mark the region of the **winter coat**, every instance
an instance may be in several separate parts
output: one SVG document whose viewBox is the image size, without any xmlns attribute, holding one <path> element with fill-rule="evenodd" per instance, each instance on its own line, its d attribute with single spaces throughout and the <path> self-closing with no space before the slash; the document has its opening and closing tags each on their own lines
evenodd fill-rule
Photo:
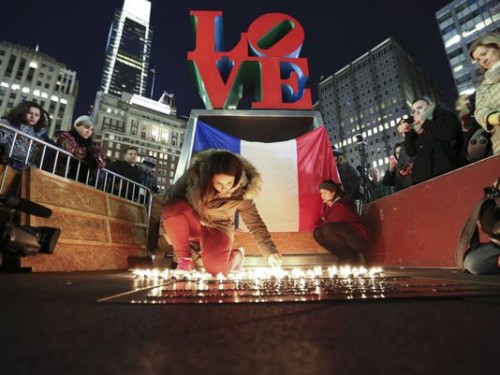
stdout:
<svg viewBox="0 0 500 375">
<path fill-rule="evenodd" d="M 155 194 L 159 192 L 159 190 L 157 184 L 157 180 L 156 178 L 150 170 L 142 170 L 142 174 L 141 176 L 140 183 L 145 186 L 151 190 L 152 194 Z"/>
<path fill-rule="evenodd" d="M 102 169 L 105 164 L 105 159 L 100 147 L 97 143 L 92 142 L 92 140 L 83 138 L 74 129 L 71 131 L 63 131 L 57 136 L 56 145 L 60 148 L 71 153 L 77 160 L 73 159 L 70 161 L 70 165 L 67 176 L 68 178 L 75 179 L 78 171 L 78 181 L 82 182 L 86 182 L 89 169 L 93 169 L 97 168 Z M 57 168 L 58 174 L 62 174 L 66 166 L 66 157 L 60 157 Z M 89 182 L 93 182 L 94 177 L 92 172 Z M 78 165 L 80 160 L 85 162 L 85 164 L 81 163 L 78 170 Z"/>
<path fill-rule="evenodd" d="M 399 157 L 397 157 L 395 152 L 393 152 L 393 156 L 397 158 L 397 165 L 395 170 L 391 171 L 387 169 L 382 180 L 382 183 L 387 186 L 392 186 L 394 192 L 402 190 L 411 186 L 412 184 L 411 178 L 412 164 L 412 158 L 407 155 L 404 147 L 402 147 L 399 154 Z"/>
<path fill-rule="evenodd" d="M 322 203 L 321 215 L 316 224 L 316 228 L 320 228 L 329 223 L 346 223 L 359 233 L 360 236 L 368 242 L 371 238 L 371 232 L 363 222 L 360 216 L 356 213 L 351 204 L 346 198 L 342 199 L 335 199 L 332 205 L 330 206 L 326 203 Z"/>
<path fill-rule="evenodd" d="M 124 160 L 115 160 L 109 164 L 106 168 L 107 169 L 119 175 L 137 183 L 141 183 L 142 176 L 143 172 L 137 164 L 133 165 Z"/>
<path fill-rule="evenodd" d="M 356 200 L 361 198 L 360 187 L 360 177 L 357 171 L 352 165 L 345 161 L 345 162 L 337 164 L 337 168 L 344 193 L 345 197 L 352 202 Z"/>
<path fill-rule="evenodd" d="M 12 147 L 13 148 L 9 164 L 14 168 L 21 170 L 32 165 L 38 166 L 36 161 L 39 149 L 41 149 L 37 143 L 33 142 L 30 149 L 30 138 L 18 135 L 14 143 L 14 139 L 15 133 L 7 128 L 0 127 L 0 143 L 1 153 L 7 157 Z M 37 132 L 34 127 L 22 124 L 17 127 L 11 124 L 7 119 L 3 118 L 0 122 L 11 127 L 18 128 L 20 132 L 38 138 L 42 140 L 51 142 L 47 135 L 47 128 L 42 128 Z"/>
<path fill-rule="evenodd" d="M 413 129 L 405 133 L 404 148 L 408 156 L 413 157 L 413 164 L 411 176 L 413 186 L 414 185 L 453 170 L 460 166 L 460 153 L 462 145 L 462 132 L 460 123 L 456 115 L 452 112 L 437 105 L 432 114 L 432 119 L 426 119 L 422 126 L 423 130 L 423 134 L 417 134 Z"/>
<path fill-rule="evenodd" d="M 491 133 L 491 140 L 493 152 L 493 155 L 500 154 L 500 126 L 492 126 L 487 124 L 487 117 L 493 113 L 500 111 L 500 64 L 497 65 L 485 73 L 485 77 L 476 89 L 476 108 L 474 115 L 477 122 L 489 133 Z"/>
<path fill-rule="evenodd" d="M 216 197 L 205 203 L 202 200 L 201 182 L 209 178 L 203 174 L 208 173 L 207 160 L 209 155 L 218 150 L 208 150 L 197 154 L 190 168 L 170 187 L 165 196 L 165 203 L 179 199 L 185 200 L 194 210 L 202 225 L 224 231 L 231 235 L 235 228 L 235 215 L 237 211 L 254 238 L 264 258 L 278 252 L 269 232 L 259 213 L 253 200 L 260 192 L 262 185 L 261 175 L 249 161 L 237 155 L 243 164 L 243 173 L 239 184 L 232 189 L 229 197 Z"/>
<path fill-rule="evenodd" d="M 86 162 L 92 168 L 103 168 L 105 163 L 105 159 L 100 147 L 98 144 L 89 139 L 85 139 L 76 132 L 70 131 L 72 132 L 61 132 L 57 138 L 56 145 L 62 149 L 71 153 L 75 157 Z"/>
</svg>

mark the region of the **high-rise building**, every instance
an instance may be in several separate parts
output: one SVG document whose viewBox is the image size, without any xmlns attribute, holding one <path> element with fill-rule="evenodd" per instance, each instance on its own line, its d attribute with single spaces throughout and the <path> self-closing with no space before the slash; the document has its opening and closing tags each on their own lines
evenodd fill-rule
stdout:
<svg viewBox="0 0 500 375">
<path fill-rule="evenodd" d="M 186 121 L 175 116 L 175 108 L 161 101 L 157 101 L 134 94 L 124 93 L 119 97 L 98 91 L 92 115 L 96 123 L 96 129 L 95 140 L 101 143 L 104 154 L 111 160 L 120 159 L 126 146 L 135 146 L 138 150 L 140 162 L 147 156 L 156 158 L 156 167 L 154 172 L 159 188 L 163 190 L 169 187 L 173 180 L 184 140 L 186 125 Z"/>
<path fill-rule="evenodd" d="M 479 66 L 471 61 L 468 52 L 469 47 L 472 42 L 480 36 L 488 32 L 500 30 L 500 0 L 455 0 L 435 13 L 454 79 L 458 94 L 470 94 L 474 92 L 476 84 L 482 78 L 482 73 Z"/>
<path fill-rule="evenodd" d="M 371 166 L 378 167 L 383 173 L 388 163 L 388 158 L 392 153 L 395 144 L 402 141 L 403 137 L 397 132 L 397 123 L 408 113 L 414 98 L 424 95 L 431 97 L 438 103 L 443 101 L 444 95 L 424 72 L 414 63 L 412 59 L 392 38 L 388 38 L 331 76 L 322 79 L 319 85 L 319 109 L 333 147 L 344 152 L 346 158 L 354 166 L 361 166 L 360 141 L 366 143 L 367 161 Z"/>
<path fill-rule="evenodd" d="M 63 64 L 51 57 L 34 49 L 7 42 L 0 42 L 0 116 L 6 115 L 14 106 L 23 101 L 36 101 L 49 113 L 51 118 L 50 134 L 51 138 L 56 130 L 65 130 L 71 125 L 79 83 L 76 79 L 76 72 L 69 69 Z"/>
<path fill-rule="evenodd" d="M 152 40 L 152 31 L 149 24 L 151 8 L 151 2 L 147 0 L 124 0 L 123 10 L 116 10 L 107 43 L 105 62 L 100 87 L 100 91 L 121 97 L 122 91 L 145 96 Z"/>
</svg>

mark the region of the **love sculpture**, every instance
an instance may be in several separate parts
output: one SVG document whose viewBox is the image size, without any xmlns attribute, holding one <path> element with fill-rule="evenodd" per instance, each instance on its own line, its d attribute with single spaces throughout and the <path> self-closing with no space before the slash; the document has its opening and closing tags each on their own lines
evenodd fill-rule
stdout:
<svg viewBox="0 0 500 375">
<path fill-rule="evenodd" d="M 222 16 L 222 11 L 191 11 L 191 19 L 195 32 L 195 49 L 188 53 L 190 68 L 196 84 L 198 92 L 207 109 L 237 109 L 241 99 L 245 97 L 252 98 L 252 109 L 291 109 L 312 110 L 311 90 L 305 87 L 309 76 L 308 59 L 299 57 L 304 39 L 304 30 L 299 22 L 288 15 L 280 13 L 271 13 L 261 16 L 252 22 L 246 33 L 242 33 L 239 42 L 232 50 L 225 52 Z"/>
</svg>

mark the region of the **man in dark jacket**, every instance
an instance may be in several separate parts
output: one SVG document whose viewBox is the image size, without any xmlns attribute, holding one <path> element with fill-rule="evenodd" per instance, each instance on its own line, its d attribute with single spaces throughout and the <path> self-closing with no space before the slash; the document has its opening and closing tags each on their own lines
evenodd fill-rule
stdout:
<svg viewBox="0 0 500 375">
<path fill-rule="evenodd" d="M 110 163 L 106 168 L 128 180 L 119 181 L 115 177 L 113 185 L 113 193 L 131 199 L 137 197 L 138 191 L 134 192 L 133 184 L 126 181 L 130 180 L 137 183 L 141 183 L 143 172 L 141 168 L 136 164 L 138 153 L 137 147 L 129 146 L 125 148 L 123 155 L 123 160 L 116 160 Z M 113 176 L 108 176 L 108 181 L 113 180 Z M 126 192 L 128 189 L 128 195 Z"/>
<path fill-rule="evenodd" d="M 460 152 L 462 145 L 462 134 L 460 122 L 454 112 L 435 104 L 429 97 L 419 97 L 414 100 L 411 107 L 411 117 L 403 121 L 398 127 L 398 131 L 405 135 L 404 146 L 407 155 L 414 158 L 411 177 L 413 185 L 443 174 L 453 170 L 461 166 Z"/>
</svg>

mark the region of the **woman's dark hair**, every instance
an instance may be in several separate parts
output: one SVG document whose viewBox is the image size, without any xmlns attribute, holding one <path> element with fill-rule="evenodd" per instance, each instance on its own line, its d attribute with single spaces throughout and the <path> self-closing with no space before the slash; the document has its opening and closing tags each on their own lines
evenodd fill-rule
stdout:
<svg viewBox="0 0 500 375">
<path fill-rule="evenodd" d="M 127 151 L 133 150 L 137 152 L 138 154 L 138 148 L 135 146 L 128 146 L 124 149 L 123 154 L 125 155 L 129 152 Z"/>
<path fill-rule="evenodd" d="M 217 151 L 207 156 L 205 162 L 205 166 L 202 180 L 200 181 L 202 190 L 205 194 L 205 197 L 211 196 L 214 192 L 212 181 L 213 176 L 219 174 L 224 174 L 235 177 L 233 187 L 239 184 L 243 173 L 243 167 L 240 158 L 232 153 L 227 151 Z"/>
<path fill-rule="evenodd" d="M 335 195 L 339 197 L 343 197 L 344 195 L 344 191 L 342 186 L 343 185 L 332 180 L 325 180 L 320 183 L 319 188 L 320 189 L 327 190 L 334 193 Z"/>
<path fill-rule="evenodd" d="M 38 103 L 33 101 L 25 101 L 18 104 L 10 110 L 6 117 L 9 122 L 12 126 L 18 127 L 26 122 L 26 115 L 32 107 L 39 109 L 41 115 L 39 120 L 34 127 L 35 132 L 38 132 L 44 128 L 50 126 L 50 116 L 48 112 Z"/>
<path fill-rule="evenodd" d="M 402 149 L 404 146 L 404 142 L 399 142 L 394 145 L 394 146 L 392 155 L 398 159 L 397 155 L 396 154 L 396 150 L 398 147 Z"/>
<path fill-rule="evenodd" d="M 425 102 L 429 105 L 432 103 L 433 103 L 433 101 L 430 97 L 426 96 L 421 96 L 414 99 L 411 104 L 413 105 L 415 103 L 420 100 L 424 101 Z"/>
</svg>

